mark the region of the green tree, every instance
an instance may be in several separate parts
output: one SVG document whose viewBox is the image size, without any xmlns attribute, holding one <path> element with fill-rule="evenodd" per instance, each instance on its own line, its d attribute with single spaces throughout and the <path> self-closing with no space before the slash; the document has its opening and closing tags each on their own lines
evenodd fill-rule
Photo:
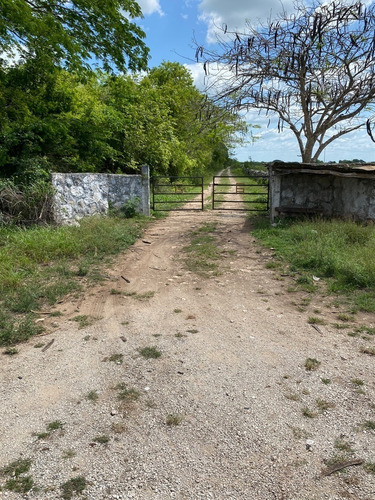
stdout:
<svg viewBox="0 0 375 500">
<path fill-rule="evenodd" d="M 139 5 L 133 0 L 23 0 L 0 0 L 1 13 L 0 22 L 0 52 L 7 56 L 18 55 L 23 61 L 36 58 L 72 69 L 77 69 L 99 60 L 105 70 L 110 71 L 115 67 L 121 71 L 147 69 L 148 50 L 143 40 L 145 35 L 141 28 L 129 20 L 142 15 Z"/>
</svg>

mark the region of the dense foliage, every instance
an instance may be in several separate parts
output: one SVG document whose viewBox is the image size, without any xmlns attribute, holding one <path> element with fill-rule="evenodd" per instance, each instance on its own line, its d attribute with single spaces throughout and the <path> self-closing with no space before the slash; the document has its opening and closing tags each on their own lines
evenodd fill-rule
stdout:
<svg viewBox="0 0 375 500">
<path fill-rule="evenodd" d="M 236 132 L 244 128 L 237 117 L 214 106 L 196 89 L 188 69 L 176 63 L 165 63 L 146 74 L 136 76 L 112 75 L 102 72 L 92 73 L 84 76 L 71 73 L 58 67 L 43 68 L 37 60 L 31 60 L 25 63 L 9 68 L 0 75 L 0 105 L 3 111 L 0 120 L 0 167 L 2 177 L 11 177 L 23 183 L 46 177 L 50 171 L 71 172 L 130 172 L 146 162 L 154 172 L 170 175 L 196 172 L 210 167 L 215 168 L 228 158 L 228 149 Z"/>
<path fill-rule="evenodd" d="M 140 6 L 133 0 L 72 0 L 68 1 L 62 0 L 1 0 L 0 35 L 0 54 L 10 57 L 18 56 L 23 60 L 37 59 L 76 70 L 88 65 L 89 59 L 98 59 L 106 70 L 118 69 L 124 71 L 128 68 L 132 70 L 146 69 L 148 50 L 143 40 L 146 33 L 130 19 L 142 16 Z"/>
</svg>

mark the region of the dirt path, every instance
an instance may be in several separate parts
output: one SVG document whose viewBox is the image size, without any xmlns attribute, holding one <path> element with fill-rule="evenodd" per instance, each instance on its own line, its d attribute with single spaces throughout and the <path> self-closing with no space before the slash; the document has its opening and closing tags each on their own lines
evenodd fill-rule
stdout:
<svg viewBox="0 0 375 500">
<path fill-rule="evenodd" d="M 47 349 L 35 348 L 36 340 L 21 346 L 19 356 L 1 358 L 1 408 L 0 467 L 19 458 L 31 459 L 30 474 L 38 487 L 24 498 L 61 499 L 60 484 L 79 476 L 87 482 L 82 496 L 88 499 L 215 499 L 294 500 L 351 499 L 370 500 L 375 498 L 375 475 L 367 472 L 363 465 L 352 466 L 344 473 L 320 476 L 326 461 L 358 458 L 375 463 L 375 431 L 361 424 L 375 421 L 374 358 L 360 352 L 361 340 L 333 327 L 338 311 L 330 306 L 332 298 L 316 298 L 308 305 L 303 293 L 288 293 L 292 280 L 264 267 L 271 258 L 273 250 L 261 250 L 251 235 L 249 221 L 244 215 L 232 212 L 209 211 L 201 213 L 178 212 L 152 224 L 143 237 L 109 269 L 107 282 L 88 291 L 84 297 L 59 304 L 63 317 L 45 320 L 55 325 L 53 333 L 41 338 Z M 201 278 L 185 268 L 183 248 L 190 242 L 190 232 L 209 222 L 216 222 L 221 274 L 211 278 Z M 315 329 L 306 322 L 318 307 L 328 324 Z M 154 346 L 162 355 L 157 359 L 145 359 L 138 350 Z M 81 329 L 71 319 L 81 314 L 97 320 Z M 316 371 L 305 370 L 305 359 L 314 358 L 321 363 Z M 20 494 L 2 490 L 0 498 L 21 498 Z M 63 422 L 62 429 L 47 431 L 48 423 Z M 374 317 L 358 317 L 357 322 L 370 325 Z M 306 311 L 298 311 L 296 305 L 304 303 Z"/>
</svg>

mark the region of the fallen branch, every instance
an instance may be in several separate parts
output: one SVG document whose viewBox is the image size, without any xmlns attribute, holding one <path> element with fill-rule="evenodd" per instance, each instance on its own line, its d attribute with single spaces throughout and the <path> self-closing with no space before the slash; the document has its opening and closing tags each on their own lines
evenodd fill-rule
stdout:
<svg viewBox="0 0 375 500">
<path fill-rule="evenodd" d="M 362 459 L 353 459 L 355 460 L 343 461 L 345 462 L 340 462 L 333 464 L 325 469 L 322 470 L 321 473 L 322 476 L 326 476 L 330 475 L 335 472 L 351 466 L 359 465 L 363 464 L 364 460 Z"/>
<path fill-rule="evenodd" d="M 43 347 L 42 352 L 44 352 L 50 347 L 51 347 L 54 342 L 55 339 L 52 339 L 47 345 Z"/>
</svg>

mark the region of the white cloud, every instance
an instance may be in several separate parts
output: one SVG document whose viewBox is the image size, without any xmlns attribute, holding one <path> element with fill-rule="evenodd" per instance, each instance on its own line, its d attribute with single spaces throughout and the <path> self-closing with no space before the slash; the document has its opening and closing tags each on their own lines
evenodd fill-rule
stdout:
<svg viewBox="0 0 375 500">
<path fill-rule="evenodd" d="M 137 2 L 140 6 L 144 15 L 150 15 L 154 13 L 158 13 L 160 15 L 164 15 L 159 0 L 137 0 Z"/>
<path fill-rule="evenodd" d="M 257 24 L 261 21 L 271 16 L 275 16 L 283 10 L 293 7 L 293 0 L 284 0 L 282 3 L 278 0 L 262 0 L 260 3 L 259 0 L 202 0 L 199 5 L 201 13 L 200 19 L 206 23 L 208 28 L 207 33 L 207 41 L 213 44 L 216 40 L 216 33 L 220 32 L 220 28 L 224 25 L 228 26 L 228 30 L 237 30 L 241 31 L 248 23 L 253 24 Z"/>
</svg>

